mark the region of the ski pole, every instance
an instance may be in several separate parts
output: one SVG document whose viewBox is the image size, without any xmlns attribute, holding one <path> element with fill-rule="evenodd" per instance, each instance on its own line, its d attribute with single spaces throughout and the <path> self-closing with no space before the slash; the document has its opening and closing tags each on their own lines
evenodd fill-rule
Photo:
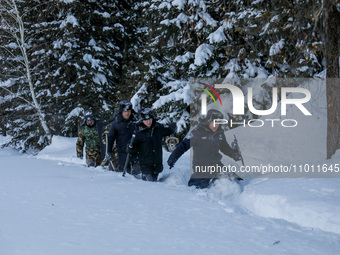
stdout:
<svg viewBox="0 0 340 255">
<path fill-rule="evenodd" d="M 125 175 L 130 159 L 130 154 L 128 151 L 124 167 L 122 176 L 125 177 Z M 136 136 L 137 135 L 133 134 L 129 145 L 129 149 L 132 149 L 133 148 L 133 144 Z"/>
<path fill-rule="evenodd" d="M 106 138 L 106 145 L 105 143 L 106 147 L 105 152 L 105 157 L 102 162 L 101 165 L 101 166 L 105 166 L 108 160 L 110 160 L 110 158 L 108 154 L 108 135 L 107 133 L 105 134 Z"/>
<path fill-rule="evenodd" d="M 111 166 L 113 171 L 116 171 L 115 167 L 112 161 L 110 159 L 109 163 Z"/>
</svg>

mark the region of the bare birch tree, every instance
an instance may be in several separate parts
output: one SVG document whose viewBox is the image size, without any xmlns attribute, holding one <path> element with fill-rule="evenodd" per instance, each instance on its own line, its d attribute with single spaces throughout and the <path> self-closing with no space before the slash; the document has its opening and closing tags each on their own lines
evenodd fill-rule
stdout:
<svg viewBox="0 0 340 255">
<path fill-rule="evenodd" d="M 43 129 L 45 133 L 47 139 L 47 143 L 50 144 L 52 139 L 50 130 L 45 119 L 45 116 L 37 99 L 36 94 L 34 90 L 34 83 L 32 78 L 29 57 L 26 48 L 25 35 L 25 31 L 23 19 L 21 14 L 19 11 L 15 0 L 0 0 L 1 16 L 1 26 L 6 26 L 9 30 L 11 35 L 14 39 L 16 43 L 18 48 L 20 49 L 20 53 L 22 58 L 19 62 L 23 65 L 25 71 L 23 75 L 27 82 L 29 87 L 30 94 L 32 101 L 29 101 L 21 97 L 20 98 L 24 100 L 32 106 L 36 111 L 39 117 L 40 122 Z M 14 57 L 15 57 L 11 51 L 2 46 L 2 48 Z M 11 91 L 3 87 L 1 87 L 10 92 Z"/>
</svg>

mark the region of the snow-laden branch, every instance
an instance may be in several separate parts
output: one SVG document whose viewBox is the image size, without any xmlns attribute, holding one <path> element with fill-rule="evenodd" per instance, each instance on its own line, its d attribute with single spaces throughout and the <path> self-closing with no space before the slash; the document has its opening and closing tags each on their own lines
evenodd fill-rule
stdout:
<svg viewBox="0 0 340 255">
<path fill-rule="evenodd" d="M 20 96 L 18 96 L 16 95 L 17 98 L 21 99 L 33 107 L 35 106 L 30 102 L 24 98 Z M 1 85 L 0 84 L 0 88 L 3 89 L 13 95 L 14 95 L 16 94 L 5 87 Z"/>
</svg>

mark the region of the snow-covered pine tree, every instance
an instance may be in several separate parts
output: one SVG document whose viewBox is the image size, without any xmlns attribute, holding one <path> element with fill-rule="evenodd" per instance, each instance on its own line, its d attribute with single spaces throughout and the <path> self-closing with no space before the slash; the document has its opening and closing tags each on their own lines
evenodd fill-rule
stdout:
<svg viewBox="0 0 340 255">
<path fill-rule="evenodd" d="M 123 54 L 126 36 L 121 13 L 125 11 L 125 2 L 117 1 L 45 1 L 36 0 L 32 1 L 19 1 L 21 10 L 24 10 L 26 21 L 25 26 L 28 40 L 27 45 L 32 58 L 32 75 L 36 89 L 38 99 L 47 114 L 46 118 L 51 127 L 53 134 L 72 135 L 77 135 L 77 116 L 73 116 L 74 112 L 82 113 L 77 109 L 91 108 L 97 113 L 111 116 L 113 112 L 113 104 L 120 86 Z M 2 104 L 7 106 L 2 109 L 4 119 L 8 118 L 7 124 L 20 144 L 28 136 L 32 142 L 27 144 L 34 147 L 39 141 L 39 137 L 27 129 L 31 125 L 35 129 L 36 119 L 31 117 L 34 110 L 31 106 L 17 100 L 13 103 L 13 96 L 6 96 L 6 100 L 1 100 Z M 23 72 L 17 64 L 18 57 L 7 54 L 6 58 L 2 58 L 2 67 L 7 71 L 2 74 L 1 80 L 15 92 L 15 97 L 21 96 L 25 99 L 27 94 L 21 80 L 14 80 L 18 73 Z M 1 39 L 12 51 L 16 50 L 15 45 L 5 41 L 6 37 L 2 35 Z M 14 128 L 18 126 L 24 126 L 28 131 L 19 128 Z M 3 96 L 5 91 L 1 90 Z"/>
<path fill-rule="evenodd" d="M 120 52 L 122 59 L 118 70 L 120 79 L 117 81 L 118 87 L 116 94 L 114 96 L 114 102 L 116 107 L 119 107 L 118 103 L 122 100 L 130 100 L 138 89 L 138 78 L 135 79 L 135 74 L 138 76 L 140 66 L 142 65 L 141 59 L 139 58 L 138 51 L 143 45 L 142 33 L 139 24 L 140 20 L 143 15 L 139 7 L 141 1 L 136 1 L 131 0 L 127 1 L 122 1 L 119 9 L 118 7 L 115 16 L 119 17 L 119 22 L 116 23 L 115 27 L 120 27 L 121 31 L 120 30 L 119 45 Z"/>
<path fill-rule="evenodd" d="M 159 14 L 159 10 L 158 5 L 163 1 L 143 1 L 141 5 L 138 6 L 138 11 L 144 14 L 136 21 L 141 25 L 137 29 L 140 39 L 138 43 L 139 47 L 135 49 L 135 54 L 137 62 L 133 67 L 135 68 L 133 71 L 134 80 L 138 79 L 138 88 L 144 87 L 144 94 L 139 93 L 140 98 L 142 98 L 140 102 L 140 107 L 151 107 L 153 103 L 160 95 L 160 91 L 167 80 L 163 76 L 169 66 L 166 57 L 166 50 L 162 47 L 166 42 L 166 38 L 162 37 L 162 31 L 160 28 L 160 19 L 162 18 Z"/>
<path fill-rule="evenodd" d="M 313 21 L 318 14 L 317 1 L 282 1 L 278 0 L 272 1 L 247 1 L 235 0 L 233 1 L 215 1 L 210 5 L 215 7 L 215 14 L 211 14 L 215 17 L 222 13 L 218 30 L 222 32 L 221 35 L 225 34 L 225 39 L 219 44 L 219 48 L 223 48 L 226 58 L 222 70 L 223 76 L 229 79 L 243 79 L 255 78 L 260 79 L 272 76 L 285 78 L 292 77 L 311 77 L 322 70 L 322 54 L 320 54 L 321 42 L 320 27 Z M 267 109 L 272 105 L 271 96 L 271 89 L 273 85 L 271 82 L 266 82 L 254 90 L 262 90 L 266 93 L 256 93 L 253 99 L 256 109 Z M 249 84 L 244 80 L 238 82 L 246 95 Z M 247 112 L 250 118 L 256 117 Z M 214 38 L 211 34 L 210 38 Z"/>
<path fill-rule="evenodd" d="M 32 0 L 34 1 L 18 1 L 20 8 L 26 13 L 25 26 L 28 37 L 27 48 L 31 56 L 33 77 L 38 99 L 54 134 L 76 135 L 76 119 L 83 109 L 91 108 L 98 113 L 112 115 L 114 104 L 123 99 L 129 99 L 134 94 L 133 101 L 137 107 L 153 107 L 161 118 L 167 121 L 176 121 L 184 124 L 182 128 L 189 123 L 186 109 L 189 103 L 189 82 L 191 78 L 211 77 L 211 82 L 215 79 L 233 78 L 302 77 L 310 77 L 324 69 L 325 46 L 324 19 L 321 0 L 292 1 L 272 0 L 274 1 L 222 0 L 175 0 L 119 1 L 115 0 L 55 1 Z M 38 142 L 41 131 L 36 128 L 38 121 L 32 107 L 26 102 L 28 93 L 21 80 L 16 78 L 23 70 L 19 68 L 17 55 L 11 56 L 17 49 L 8 39 L 2 25 L 1 44 L 9 46 L 9 51 L 1 51 L 1 65 L 4 71 L 0 74 L 1 84 L 15 93 L 11 95 L 4 90 L 0 91 L 1 114 L 7 125 L 18 138 L 19 143 L 30 137 L 34 144 Z M 268 91 L 262 97 L 257 94 L 254 100 L 256 108 L 263 109 L 270 107 L 271 84 L 261 84 Z M 239 82 L 245 93 L 249 84 Z M 24 101 L 18 102 L 19 96 Z"/>
<path fill-rule="evenodd" d="M 143 14 L 138 22 L 141 26 L 136 30 L 139 36 L 138 45 L 135 49 L 136 62 L 131 73 L 131 77 L 139 89 L 132 99 L 136 109 L 147 107 L 151 107 L 156 111 L 159 118 L 165 123 L 175 121 L 178 123 L 178 132 L 185 132 L 188 128 L 188 119 L 189 115 L 186 109 L 189 104 L 189 86 L 186 77 L 177 75 L 174 65 L 174 59 L 178 50 L 182 50 L 174 40 L 175 34 L 178 33 L 178 29 L 170 24 L 169 20 L 178 15 L 178 11 L 177 6 L 173 6 L 171 1 L 143 1 L 138 7 L 138 11 Z"/>
<path fill-rule="evenodd" d="M 230 28 L 228 31 L 228 36 L 233 39 L 234 43 L 228 45 L 226 49 L 226 53 L 231 61 L 238 61 L 238 68 L 233 69 L 238 76 L 246 78 L 259 76 L 256 72 L 257 67 L 264 67 L 269 75 L 273 75 L 277 77 L 310 77 L 321 70 L 320 59 L 319 60 L 316 53 L 318 46 L 318 36 L 315 32 L 316 28 L 312 26 L 315 8 L 310 1 L 284 1 L 277 0 L 273 1 L 232 1 L 236 4 L 226 7 L 226 14 L 225 18 L 230 22 Z"/>
<path fill-rule="evenodd" d="M 79 107 L 86 109 L 91 109 L 98 114 L 108 111 L 113 112 L 112 106 L 114 95 L 117 90 L 116 86 L 120 78 L 118 69 L 122 58 L 119 45 L 122 32 L 122 28 L 117 20 L 120 15 L 116 15 L 118 7 L 116 4 L 119 1 L 93 1 L 88 0 L 80 2 L 74 1 L 68 1 L 60 2 L 57 9 L 55 10 L 57 19 L 56 36 L 49 46 L 50 57 L 52 65 L 48 75 L 54 88 L 53 95 L 56 99 L 59 105 L 57 114 L 65 118 L 75 109 Z M 63 134 L 69 134 L 76 135 L 74 132 L 77 123 L 72 123 L 72 118 L 66 118 L 71 121 L 65 124 L 65 128 L 59 131 Z M 49 17 L 53 16 L 50 12 Z"/>
</svg>

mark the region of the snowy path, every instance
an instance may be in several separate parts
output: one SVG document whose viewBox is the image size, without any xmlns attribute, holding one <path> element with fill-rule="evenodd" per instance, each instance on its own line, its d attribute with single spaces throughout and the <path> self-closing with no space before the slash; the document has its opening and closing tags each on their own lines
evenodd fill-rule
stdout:
<svg viewBox="0 0 340 255">
<path fill-rule="evenodd" d="M 309 227 L 305 227 L 280 219 L 268 218 L 274 207 L 261 207 L 261 199 L 269 198 L 263 204 L 269 201 L 280 209 L 286 202 L 275 198 L 277 191 L 283 191 L 288 182 L 277 180 L 262 181 L 256 180 L 248 185 L 243 194 L 239 196 L 237 187 L 227 181 L 221 182 L 221 186 L 208 191 L 196 190 L 177 183 L 181 174 L 175 171 L 165 183 L 152 183 L 140 181 L 131 177 L 123 178 L 120 174 L 106 171 L 100 168 L 88 168 L 75 163 L 76 160 L 56 161 L 22 155 L 10 149 L 2 149 L 0 153 L 0 254 L 6 255 L 21 254 L 156 254 L 315 254 L 340 254 L 340 238 L 338 220 L 334 219 L 336 229 L 329 232 Z M 333 191 L 339 194 L 339 181 L 336 180 L 328 190 L 314 190 L 321 200 L 328 196 L 320 196 L 323 192 L 329 195 Z M 324 201 L 324 213 L 330 213 L 339 203 L 332 208 L 332 202 L 338 202 L 336 195 L 329 197 L 335 201 Z M 304 208 L 304 202 L 311 198 L 297 192 L 295 201 L 300 208 Z M 53 154 L 45 150 L 45 158 L 58 155 L 58 150 Z M 324 217 L 330 220 L 333 215 L 322 215 L 322 211 L 318 212 L 320 220 Z M 276 218 L 282 218 L 280 210 L 275 214 Z M 255 192 L 257 186 L 261 186 L 260 193 Z M 289 197 L 294 190 L 288 190 Z M 319 185 L 322 180 L 315 180 Z M 330 227 L 323 223 L 326 229 Z M 266 209 L 269 215 L 265 215 Z"/>
</svg>

